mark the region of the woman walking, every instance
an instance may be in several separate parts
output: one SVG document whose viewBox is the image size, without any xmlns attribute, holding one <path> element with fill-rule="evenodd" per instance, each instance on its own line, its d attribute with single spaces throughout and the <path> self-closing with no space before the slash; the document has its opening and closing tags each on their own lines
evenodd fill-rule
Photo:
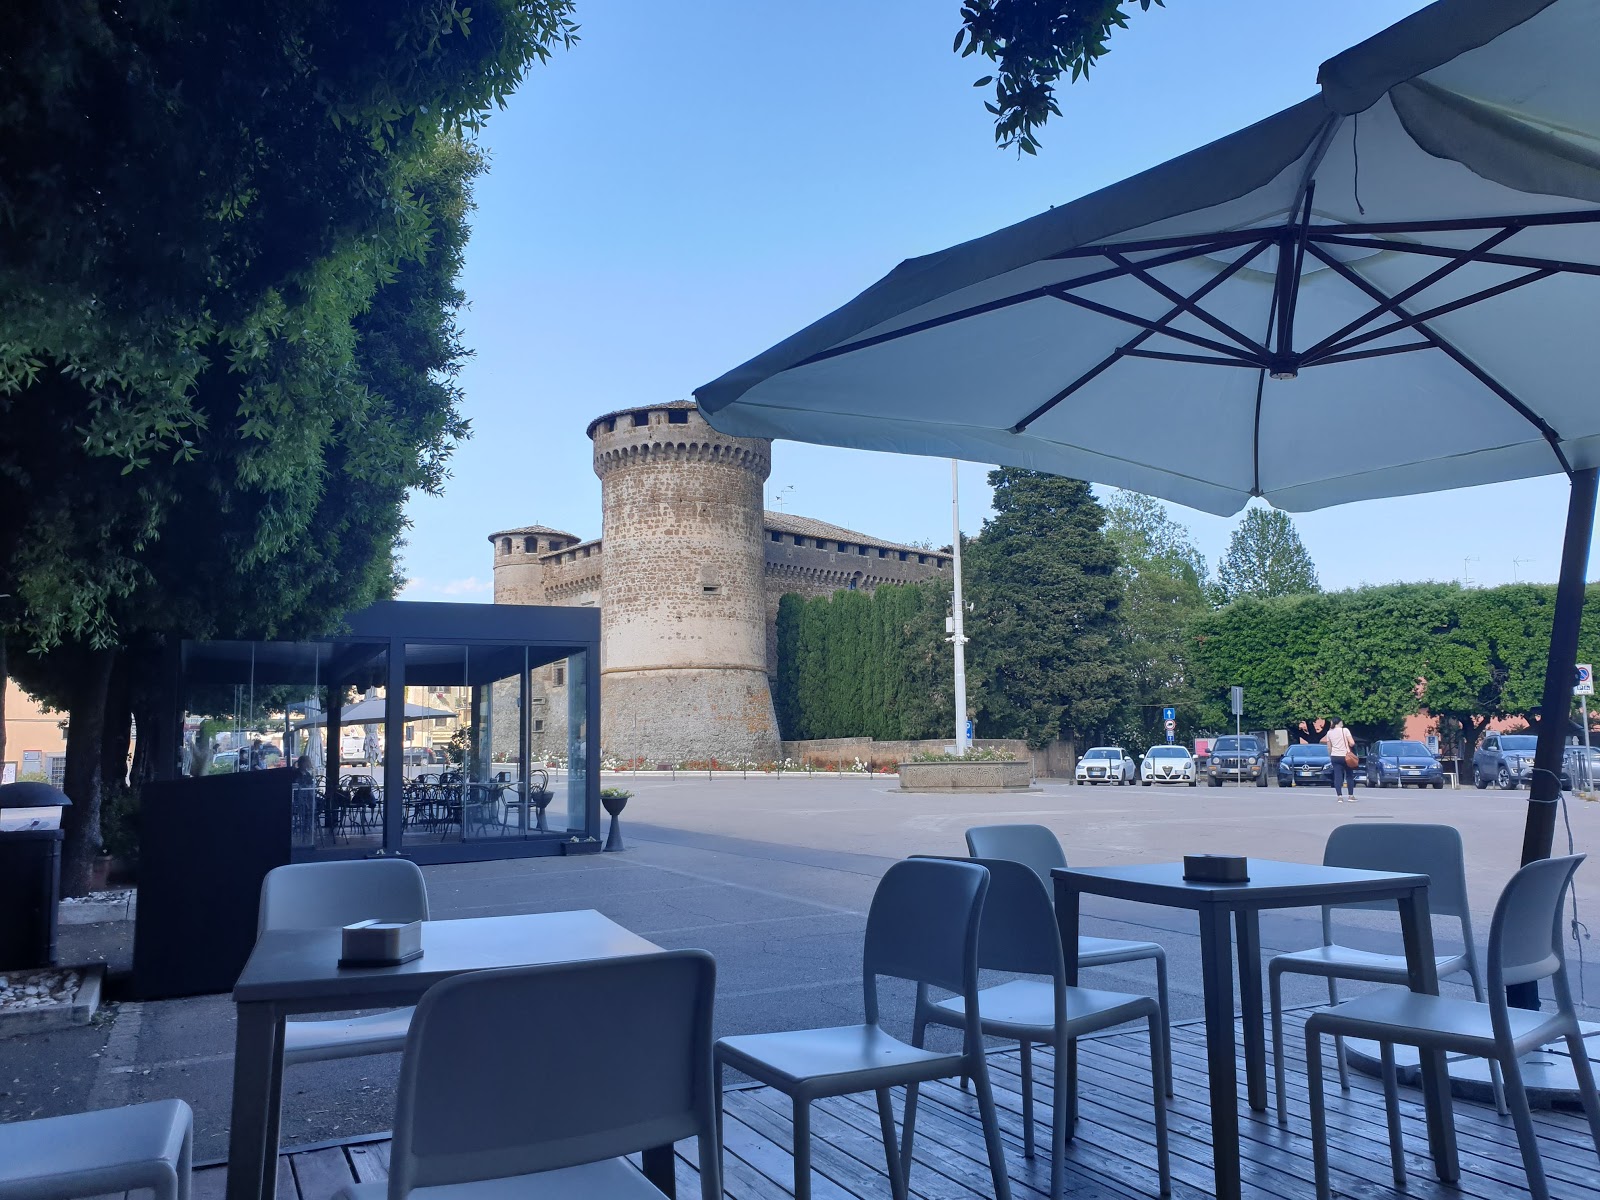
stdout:
<svg viewBox="0 0 1600 1200">
<path fill-rule="evenodd" d="M 1341 803 L 1347 802 L 1345 796 L 1341 794 L 1341 787 L 1348 791 L 1348 801 L 1354 803 L 1355 770 L 1349 761 L 1354 758 L 1354 738 L 1345 726 L 1341 718 L 1333 717 L 1331 726 L 1324 739 L 1329 752 L 1332 770 L 1332 780 L 1336 798 Z"/>
</svg>

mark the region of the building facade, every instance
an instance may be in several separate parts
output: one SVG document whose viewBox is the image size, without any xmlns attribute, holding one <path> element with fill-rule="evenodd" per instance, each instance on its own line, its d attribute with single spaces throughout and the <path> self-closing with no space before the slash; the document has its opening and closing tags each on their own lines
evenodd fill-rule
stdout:
<svg viewBox="0 0 1600 1200">
<path fill-rule="evenodd" d="M 602 750 L 610 758 L 643 762 L 766 762 L 779 758 L 779 733 L 773 713 L 770 678 L 776 667 L 775 622 L 779 601 L 786 592 L 812 596 L 931 578 L 952 568 L 949 554 L 887 541 L 804 517 L 764 510 L 762 498 L 771 463 L 770 440 L 724 436 L 686 402 L 625 410 L 600 417 L 587 427 L 602 488 L 601 538 L 590 540 L 538 524 L 503 530 L 488 537 L 493 546 L 495 603 L 600 606 L 602 634 Z M 563 665 L 541 668 L 531 688 L 533 744 L 555 755 L 566 745 Z"/>
</svg>

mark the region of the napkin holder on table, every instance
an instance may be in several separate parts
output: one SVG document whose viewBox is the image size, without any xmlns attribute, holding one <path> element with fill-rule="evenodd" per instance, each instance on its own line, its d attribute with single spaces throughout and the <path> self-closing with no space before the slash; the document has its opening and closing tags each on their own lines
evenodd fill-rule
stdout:
<svg viewBox="0 0 1600 1200">
<path fill-rule="evenodd" d="M 371 967 L 399 965 L 422 956 L 421 921 L 389 922 L 372 919 L 344 926 L 342 930 L 342 954 L 338 965 L 342 967 Z"/>
<path fill-rule="evenodd" d="M 1189 882 L 1212 883 L 1248 883 L 1248 859 L 1243 856 L 1201 854 L 1185 856 L 1183 878 Z"/>
</svg>

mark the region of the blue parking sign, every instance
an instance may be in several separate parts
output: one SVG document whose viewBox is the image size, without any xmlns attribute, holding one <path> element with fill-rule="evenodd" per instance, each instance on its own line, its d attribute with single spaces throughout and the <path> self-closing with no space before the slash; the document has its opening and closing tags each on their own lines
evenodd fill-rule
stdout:
<svg viewBox="0 0 1600 1200">
<path fill-rule="evenodd" d="M 1176 711 L 1174 707 L 1164 707 L 1162 711 L 1162 719 L 1165 721 L 1171 721 L 1176 719 Z"/>
</svg>

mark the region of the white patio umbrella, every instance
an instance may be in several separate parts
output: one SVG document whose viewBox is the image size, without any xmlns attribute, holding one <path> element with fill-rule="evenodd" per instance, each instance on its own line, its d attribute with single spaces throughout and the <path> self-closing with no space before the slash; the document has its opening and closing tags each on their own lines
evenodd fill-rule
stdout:
<svg viewBox="0 0 1600 1200">
<path fill-rule="evenodd" d="M 710 423 L 727 432 L 1015 465 L 1119 485 L 1225 516 L 1256 496 L 1288 511 L 1563 472 L 1573 483 L 1543 711 L 1567 712 L 1600 455 L 1600 84 L 1600 0 L 1442 0 L 1322 65 L 1318 95 L 1224 139 L 1004 230 L 903 264 L 852 301 L 695 393 Z M 1562 721 L 1542 722 L 1524 859 L 1548 854 L 1562 736 Z M 1147 435 L 1177 426 L 1194 432 L 1190 440 Z M 1323 456 L 1305 454 L 1307 440 L 1329 445 Z"/>
<path fill-rule="evenodd" d="M 382 724 L 386 719 L 385 706 L 387 701 L 381 697 L 369 697 L 343 708 L 339 720 L 341 726 Z M 425 719 L 453 717 L 458 715 L 455 711 L 408 702 L 404 704 L 403 721 L 407 723 Z M 319 714 L 300 723 L 297 728 L 312 726 L 326 726 L 329 720 L 325 714 Z"/>
</svg>

